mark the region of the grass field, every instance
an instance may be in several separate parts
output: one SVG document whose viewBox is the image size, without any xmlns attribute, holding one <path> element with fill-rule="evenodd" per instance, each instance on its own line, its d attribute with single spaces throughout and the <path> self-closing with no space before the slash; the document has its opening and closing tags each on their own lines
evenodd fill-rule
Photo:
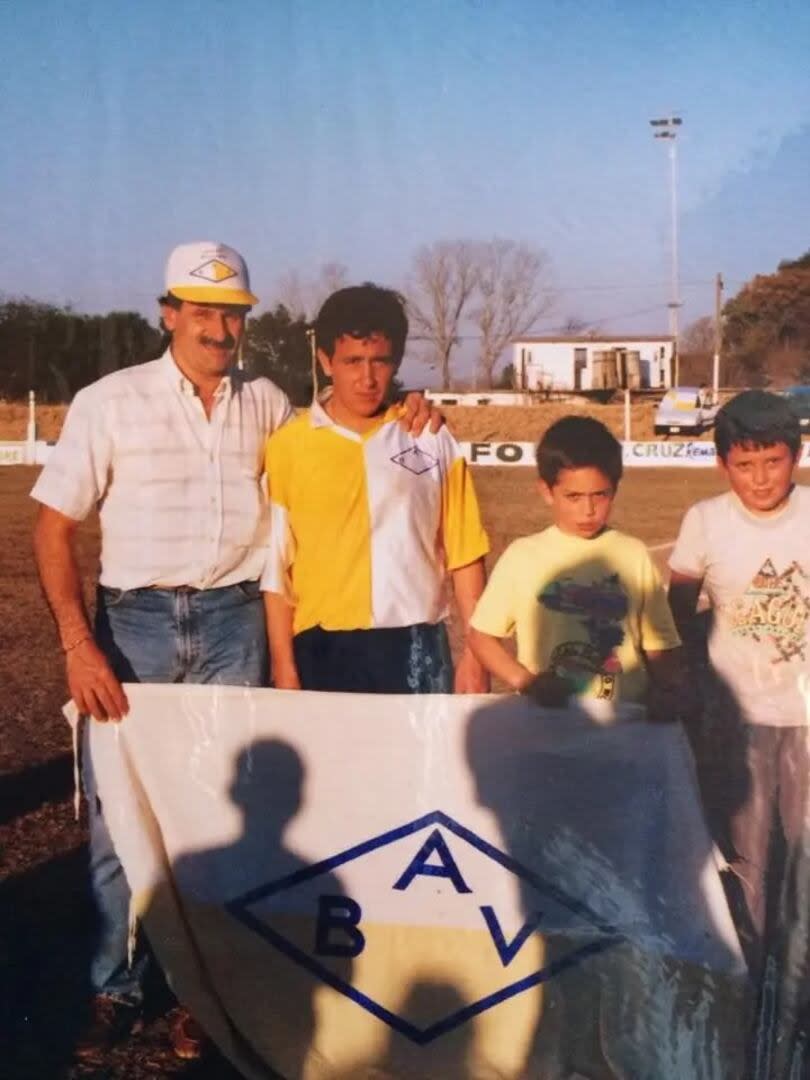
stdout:
<svg viewBox="0 0 810 1080">
<path fill-rule="evenodd" d="M 157 1015 L 140 1038 L 115 1053 L 102 1073 L 67 1067 L 71 1042 L 87 992 L 86 973 L 91 917 L 85 886 L 85 829 L 73 822 L 69 734 L 59 712 L 65 697 L 61 653 L 35 577 L 30 538 L 35 506 L 27 496 L 38 470 L 31 468 L 0 469 L 0 543 L 4 555 L 0 575 L 0 616 L 4 646 L 0 654 L 0 1023 L 6 1018 L 16 1050 L 0 1067 L 3 1076 L 32 1080 L 51 1077 L 142 1078 L 181 1075 L 212 1080 L 232 1075 L 220 1060 L 201 1070 L 174 1061 L 163 1052 L 164 1020 Z M 627 472 L 615 506 L 614 525 L 642 537 L 663 561 L 687 504 L 723 489 L 716 470 L 639 470 Z M 547 513 L 536 491 L 533 470 L 519 468 L 481 468 L 475 477 L 495 557 L 513 537 L 537 530 L 547 523 Z M 80 528 L 79 540 L 80 563 L 90 585 L 97 561 L 98 539 L 93 521 Z"/>
</svg>

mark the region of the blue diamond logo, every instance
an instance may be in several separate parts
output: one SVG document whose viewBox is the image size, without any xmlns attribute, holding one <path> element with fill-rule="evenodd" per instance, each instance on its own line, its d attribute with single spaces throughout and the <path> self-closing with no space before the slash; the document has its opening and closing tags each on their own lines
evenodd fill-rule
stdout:
<svg viewBox="0 0 810 1080">
<path fill-rule="evenodd" d="M 421 475 L 433 469 L 438 463 L 438 459 L 422 450 L 417 446 L 413 446 L 391 458 L 392 462 L 406 469 L 415 475 Z"/>
<path fill-rule="evenodd" d="M 289 959 L 417 1045 L 425 1045 L 492 1008 L 545 982 L 564 970 L 623 941 L 622 935 L 592 911 L 586 902 L 569 895 L 439 810 L 383 833 L 317 863 L 259 887 L 225 905 L 232 916 Z M 363 926 L 399 925 L 411 928 L 426 920 L 434 927 L 462 927 L 479 931 L 473 938 L 487 950 L 492 985 L 474 1001 L 451 1013 L 418 1018 L 403 1014 L 364 985 L 362 977 L 346 978 L 347 963 L 375 945 L 364 933 Z M 352 887 L 357 895 L 336 894 L 335 870 L 363 860 L 368 865 L 367 888 Z M 543 953 L 537 940 L 550 933 L 562 934 L 569 945 L 565 950 L 555 948 L 553 962 L 535 964 L 534 958 Z M 288 931 L 291 916 L 308 929 L 304 933 Z"/>
</svg>

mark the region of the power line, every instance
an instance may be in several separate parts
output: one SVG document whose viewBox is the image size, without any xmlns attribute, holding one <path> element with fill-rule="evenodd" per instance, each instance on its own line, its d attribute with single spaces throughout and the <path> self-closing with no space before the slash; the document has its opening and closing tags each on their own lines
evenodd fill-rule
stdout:
<svg viewBox="0 0 810 1080">
<path fill-rule="evenodd" d="M 549 291 L 554 292 L 614 291 L 620 291 L 661 288 L 665 287 L 667 283 L 655 282 L 643 282 L 645 283 L 626 284 L 562 286 L 551 286 Z M 704 280 L 697 280 L 680 283 L 686 287 L 694 287 L 713 286 L 714 282 L 711 278 Z"/>
</svg>

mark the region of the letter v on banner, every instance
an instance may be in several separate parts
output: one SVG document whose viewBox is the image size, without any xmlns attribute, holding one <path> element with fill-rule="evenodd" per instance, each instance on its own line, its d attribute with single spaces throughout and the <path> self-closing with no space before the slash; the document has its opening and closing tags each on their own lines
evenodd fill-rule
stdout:
<svg viewBox="0 0 810 1080">
<path fill-rule="evenodd" d="M 531 934 L 540 927 L 542 919 L 542 912 L 537 912 L 526 921 L 511 942 L 507 942 L 493 907 L 487 905 L 480 908 L 485 921 L 503 966 L 507 967 L 517 955 Z"/>
<path fill-rule="evenodd" d="M 416 876 L 444 877 L 451 881 L 457 893 L 471 893 L 472 891 L 466 883 L 440 831 L 436 828 L 431 833 L 398 880 L 393 884 L 393 889 L 403 891 L 408 888 Z M 439 857 L 439 864 L 428 863 L 428 859 L 435 853 Z"/>
</svg>

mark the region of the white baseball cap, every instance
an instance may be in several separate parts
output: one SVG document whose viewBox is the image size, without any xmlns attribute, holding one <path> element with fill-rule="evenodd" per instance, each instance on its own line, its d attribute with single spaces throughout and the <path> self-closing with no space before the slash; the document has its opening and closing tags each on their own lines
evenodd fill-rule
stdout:
<svg viewBox="0 0 810 1080">
<path fill-rule="evenodd" d="M 204 303 L 252 306 L 258 302 L 258 298 L 250 291 L 249 275 L 246 263 L 240 254 L 232 248 L 222 243 L 205 241 L 177 245 L 170 254 L 166 266 L 165 288 L 167 292 L 181 300 Z"/>
</svg>

